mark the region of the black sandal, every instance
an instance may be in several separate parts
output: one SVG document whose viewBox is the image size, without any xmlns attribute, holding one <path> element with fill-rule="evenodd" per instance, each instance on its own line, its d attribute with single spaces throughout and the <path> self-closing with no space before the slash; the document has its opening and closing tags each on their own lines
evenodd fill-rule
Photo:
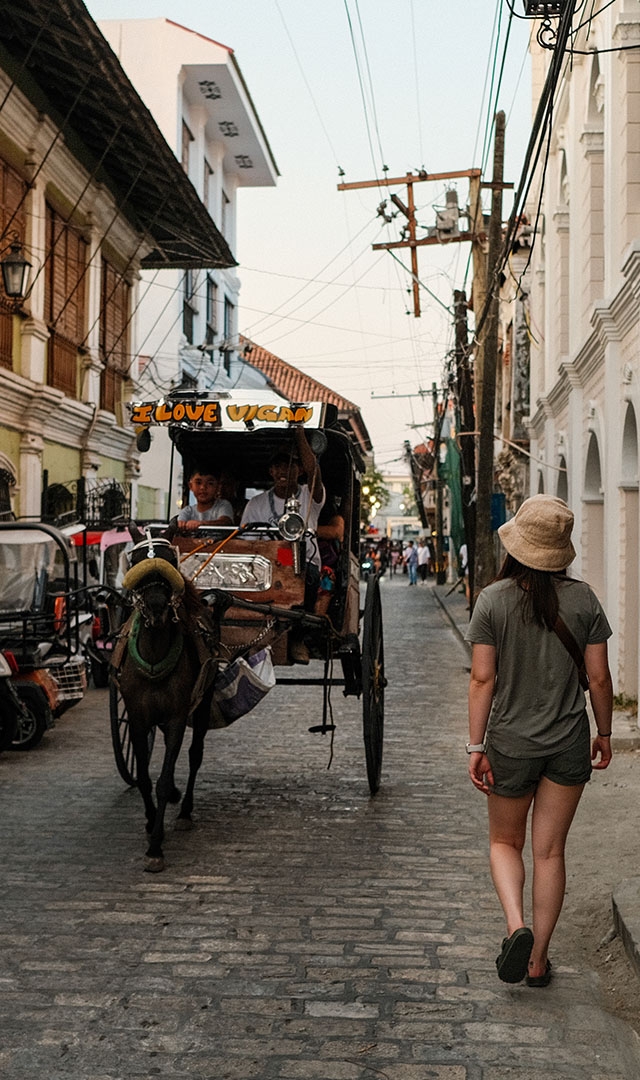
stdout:
<svg viewBox="0 0 640 1080">
<path fill-rule="evenodd" d="M 547 960 L 545 972 L 539 976 L 531 976 L 527 974 L 526 979 L 526 985 L 530 987 L 537 987 L 539 988 L 548 986 L 552 977 L 552 966 L 550 960 Z"/>
<path fill-rule="evenodd" d="M 529 958 L 534 944 L 533 932 L 528 927 L 520 927 L 510 937 L 503 940 L 500 954 L 496 959 L 496 963 L 498 975 L 501 980 L 508 983 L 519 983 L 527 974 Z"/>
</svg>

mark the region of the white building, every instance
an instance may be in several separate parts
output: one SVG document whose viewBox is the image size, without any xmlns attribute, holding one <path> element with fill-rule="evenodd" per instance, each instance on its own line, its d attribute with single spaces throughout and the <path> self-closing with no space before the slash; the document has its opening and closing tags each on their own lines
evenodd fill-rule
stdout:
<svg viewBox="0 0 640 1080">
<path fill-rule="evenodd" d="M 531 492 L 547 492 L 566 498 L 576 517 L 575 537 L 578 554 L 574 572 L 589 581 L 602 600 L 615 633 L 611 643 L 612 669 L 617 690 L 638 697 L 638 626 L 640 609 L 638 469 L 638 416 L 640 408 L 640 48 L 640 3 L 636 0 L 622 0 L 605 8 L 574 40 L 575 53 L 566 63 L 554 110 L 554 125 L 543 205 L 543 223 L 536 241 L 531 274 L 531 324 L 536 341 L 531 350 L 531 450 L 534 459 L 531 464 Z M 532 46 L 534 91 L 539 91 L 552 54 Z M 529 212 L 534 218 L 537 199 L 534 191 Z"/>
<path fill-rule="evenodd" d="M 99 25 L 177 157 L 231 251 L 235 251 L 239 189 L 246 187 L 275 186 L 279 173 L 261 123 L 233 50 L 165 18 L 102 21 Z M 142 391 L 150 400 L 174 388 L 224 390 L 241 382 L 243 387 L 264 386 L 266 381 L 253 369 L 246 369 L 238 349 L 238 309 L 240 282 L 235 269 L 187 269 L 144 275 L 141 285 L 139 373 Z M 154 432 L 154 449 L 141 460 L 144 483 L 157 491 L 154 513 L 165 516 L 170 450 L 166 432 Z M 179 491 L 176 463 L 173 490 Z"/>
</svg>

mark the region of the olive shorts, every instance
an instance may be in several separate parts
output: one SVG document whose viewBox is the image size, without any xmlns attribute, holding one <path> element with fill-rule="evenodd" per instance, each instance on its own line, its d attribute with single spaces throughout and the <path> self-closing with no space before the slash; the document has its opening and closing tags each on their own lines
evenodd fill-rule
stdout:
<svg viewBox="0 0 640 1080">
<path fill-rule="evenodd" d="M 589 781 L 592 772 L 589 728 L 586 725 L 574 743 L 562 752 L 531 758 L 518 758 L 505 756 L 488 745 L 487 756 L 490 762 L 494 778 L 494 785 L 491 789 L 493 793 L 508 797 L 521 797 L 535 790 L 541 778 L 545 777 L 553 782 L 563 786 L 577 786 Z"/>
</svg>

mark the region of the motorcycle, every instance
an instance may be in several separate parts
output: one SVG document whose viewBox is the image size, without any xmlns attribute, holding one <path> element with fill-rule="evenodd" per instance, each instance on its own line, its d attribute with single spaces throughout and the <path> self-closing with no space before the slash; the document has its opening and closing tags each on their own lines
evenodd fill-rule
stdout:
<svg viewBox="0 0 640 1080">
<path fill-rule="evenodd" d="M 28 750 L 39 743 L 47 729 L 54 725 L 53 715 L 50 698 L 44 687 L 34 680 L 17 681 L 19 674 L 18 664 L 11 651 L 0 652 L 0 750 Z M 55 688 L 49 687 L 50 693 Z"/>
</svg>

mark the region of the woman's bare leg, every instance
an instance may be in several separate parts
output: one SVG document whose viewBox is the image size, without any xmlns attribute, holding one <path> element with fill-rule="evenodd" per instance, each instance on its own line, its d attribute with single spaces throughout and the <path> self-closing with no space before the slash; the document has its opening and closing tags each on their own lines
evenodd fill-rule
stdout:
<svg viewBox="0 0 640 1080">
<path fill-rule="evenodd" d="M 509 798 L 493 794 L 488 797 L 490 840 L 490 863 L 493 882 L 507 921 L 507 933 L 509 937 L 516 929 L 524 926 L 523 907 L 523 892 L 525 873 L 522 855 L 526 834 L 527 816 L 534 792 L 518 798 Z"/>
<path fill-rule="evenodd" d="M 585 785 L 571 786 L 559 785 L 544 777 L 540 780 L 534 799 L 532 822 L 533 882 L 533 922 L 534 944 L 529 963 L 529 975 L 538 976 L 545 973 L 549 943 L 563 904 L 566 880 L 564 855 L 566 838 Z"/>
</svg>

